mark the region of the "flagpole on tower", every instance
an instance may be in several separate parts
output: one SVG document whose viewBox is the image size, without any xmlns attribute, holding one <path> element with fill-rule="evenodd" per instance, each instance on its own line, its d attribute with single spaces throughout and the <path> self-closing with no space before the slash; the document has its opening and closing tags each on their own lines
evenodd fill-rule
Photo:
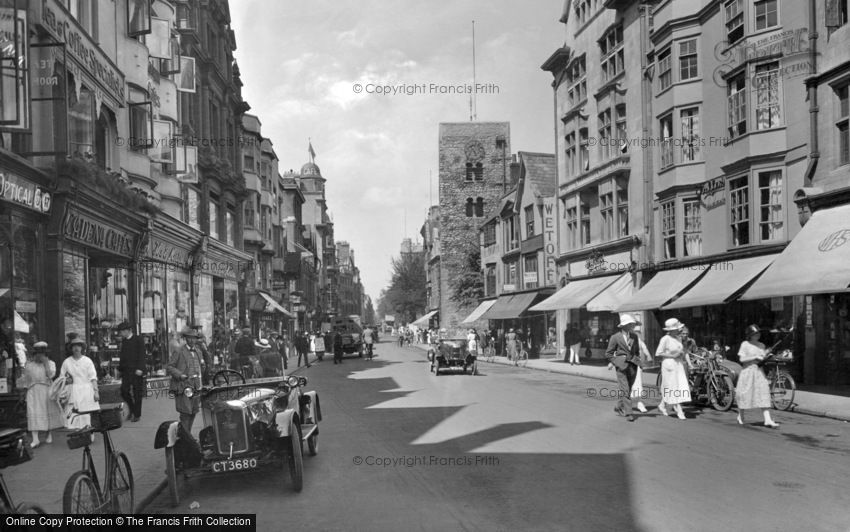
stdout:
<svg viewBox="0 0 850 532">
<path fill-rule="evenodd" d="M 311 140 L 309 136 L 308 138 L 308 153 L 310 157 L 310 163 L 314 163 L 315 158 L 316 154 L 312 146 Z"/>
</svg>

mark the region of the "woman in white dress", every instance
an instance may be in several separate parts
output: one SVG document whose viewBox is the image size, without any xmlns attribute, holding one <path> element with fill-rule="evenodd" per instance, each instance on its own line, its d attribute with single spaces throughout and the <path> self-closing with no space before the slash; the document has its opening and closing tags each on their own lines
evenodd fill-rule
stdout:
<svg viewBox="0 0 850 532">
<path fill-rule="evenodd" d="M 66 377 L 66 384 L 71 387 L 66 410 L 66 416 L 65 427 L 71 429 L 81 429 L 90 425 L 90 415 L 78 415 L 73 413 L 74 408 L 80 412 L 99 410 L 99 395 L 96 370 L 92 361 L 83 354 L 86 344 L 81 338 L 75 338 L 70 344 L 72 355 L 66 358 L 61 367 L 60 375 Z"/>
<path fill-rule="evenodd" d="M 771 405 L 769 383 L 759 363 L 770 353 L 760 341 L 760 329 L 755 325 L 749 325 L 746 331 L 747 340 L 743 341 L 739 349 L 739 360 L 743 366 L 737 382 L 735 394 L 738 407 L 737 423 L 743 424 L 743 410 L 748 409 L 762 409 L 765 426 L 775 428 L 780 425 L 773 421 L 770 414 Z"/>
<path fill-rule="evenodd" d="M 671 318 L 666 321 L 664 329 L 667 333 L 661 340 L 656 352 L 656 357 L 664 358 L 661 366 L 662 388 L 662 398 L 658 408 L 663 415 L 668 416 L 666 408 L 667 403 L 673 406 L 679 419 L 686 419 L 681 404 L 691 401 L 690 388 L 684 364 L 684 349 L 679 337 L 680 333 L 684 326 L 677 318 Z"/>
<path fill-rule="evenodd" d="M 52 379 L 56 372 L 56 364 L 47 357 L 48 343 L 41 341 L 35 343 L 33 347 L 34 353 L 33 358 L 28 361 L 24 369 L 25 385 L 27 389 L 26 403 L 27 407 L 27 420 L 28 428 L 32 435 L 31 447 L 35 448 L 40 444 L 39 437 L 39 432 L 47 432 L 45 443 L 52 443 L 51 430 L 63 427 L 64 415 L 58 402 L 50 398 Z"/>
</svg>

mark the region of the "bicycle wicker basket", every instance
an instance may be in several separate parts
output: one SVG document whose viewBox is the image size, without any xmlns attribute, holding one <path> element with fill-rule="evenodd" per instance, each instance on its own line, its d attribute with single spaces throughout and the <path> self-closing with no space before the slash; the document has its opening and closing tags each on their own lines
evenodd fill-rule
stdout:
<svg viewBox="0 0 850 532">
<path fill-rule="evenodd" d="M 93 430 L 98 431 L 106 431 L 121 428 L 123 419 L 123 403 L 114 403 L 110 404 L 105 404 L 101 405 L 100 412 L 91 414 L 91 425 Z"/>
<path fill-rule="evenodd" d="M 69 449 L 73 450 L 81 448 L 91 443 L 92 430 L 87 429 L 80 430 L 68 433 L 66 442 Z"/>
</svg>

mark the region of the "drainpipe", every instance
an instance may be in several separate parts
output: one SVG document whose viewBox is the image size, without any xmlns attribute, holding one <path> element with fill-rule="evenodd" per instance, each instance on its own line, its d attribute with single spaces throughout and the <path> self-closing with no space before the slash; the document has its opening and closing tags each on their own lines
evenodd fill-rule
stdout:
<svg viewBox="0 0 850 532">
<path fill-rule="evenodd" d="M 652 6 L 648 4 L 639 5 L 640 13 L 640 45 L 641 75 L 642 134 L 644 139 L 650 138 L 652 134 L 652 80 L 647 71 L 647 55 L 649 43 L 649 15 L 648 11 Z M 642 162 L 644 205 L 644 236 L 642 257 L 644 264 L 651 264 L 654 259 L 654 241 L 652 229 L 652 212 L 654 188 L 653 183 L 653 161 L 652 157 L 653 151 L 650 147 L 650 143 L 646 143 L 647 147 L 642 149 Z"/>
<path fill-rule="evenodd" d="M 810 151 L 808 164 L 804 176 L 804 187 L 811 187 L 813 183 L 814 174 L 818 165 L 819 157 L 817 124 L 818 126 L 818 114 L 819 110 L 817 100 L 817 93 L 818 85 L 813 79 L 807 86 L 808 97 L 809 101 L 810 125 Z M 817 44 L 818 34 L 817 29 L 816 6 L 817 0 L 809 0 L 809 30 L 808 34 L 809 42 L 809 59 L 812 70 L 811 76 L 817 75 Z"/>
</svg>

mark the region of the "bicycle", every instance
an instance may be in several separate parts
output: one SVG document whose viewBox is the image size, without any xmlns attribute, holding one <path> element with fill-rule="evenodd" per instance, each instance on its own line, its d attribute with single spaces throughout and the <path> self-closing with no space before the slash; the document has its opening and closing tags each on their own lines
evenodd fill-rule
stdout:
<svg viewBox="0 0 850 532">
<path fill-rule="evenodd" d="M 82 469 L 72 474 L 66 483 L 63 494 L 63 514 L 99 514 L 103 513 L 130 514 L 134 513 L 133 499 L 134 493 L 134 481 L 128 458 L 124 453 L 116 450 L 109 435 L 110 431 L 121 427 L 123 402 L 101 406 L 100 410 L 81 412 L 74 410 L 75 415 L 91 415 L 91 427 L 69 434 L 67 444 L 70 449 L 84 448 Z M 106 485 L 102 489 L 89 446 L 94 440 L 94 433 L 102 433 L 105 447 Z"/>
<path fill-rule="evenodd" d="M 793 361 L 793 355 L 790 349 L 787 349 L 775 354 L 771 353 L 762 361 L 762 365 L 770 368 L 765 372 L 770 386 L 771 405 L 775 409 L 787 411 L 793 404 L 796 388 L 796 384 L 792 376 L 787 371 L 779 368 Z"/>
<path fill-rule="evenodd" d="M 15 428 L 1 428 L 0 433 L 0 468 L 23 463 L 32 459 L 32 453 L 23 429 Z M 32 503 L 24 502 L 19 504 L 15 503 L 1 473 L 0 476 L 0 515 L 42 515 L 47 513 L 41 506 Z"/>
</svg>

